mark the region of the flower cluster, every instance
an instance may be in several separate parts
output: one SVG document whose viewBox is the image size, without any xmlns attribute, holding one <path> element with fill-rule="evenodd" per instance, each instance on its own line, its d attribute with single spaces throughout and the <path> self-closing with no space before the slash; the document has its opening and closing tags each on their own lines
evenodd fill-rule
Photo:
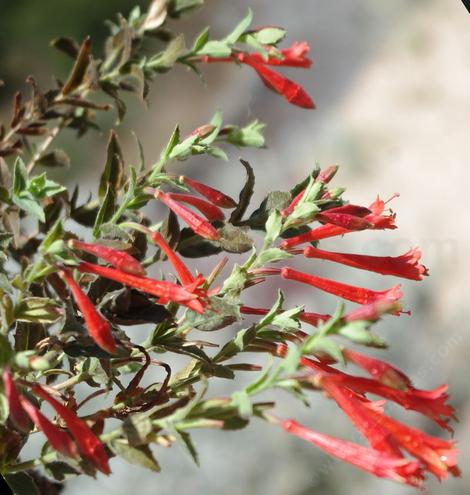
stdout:
<svg viewBox="0 0 470 495">
<path fill-rule="evenodd" d="M 418 487 L 422 485 L 425 470 L 431 472 L 439 479 L 445 479 L 449 472 L 458 476 L 454 443 L 433 437 L 399 422 L 386 415 L 383 408 L 385 400 L 392 401 L 406 409 L 417 411 L 436 422 L 440 427 L 452 431 L 447 422 L 454 417 L 454 409 L 448 403 L 447 386 L 443 385 L 433 390 L 421 390 L 414 387 L 406 375 L 391 364 L 347 348 L 342 349 L 341 358 L 358 366 L 370 374 L 372 378 L 350 375 L 333 366 L 335 355 L 327 348 L 311 346 L 316 336 L 297 330 L 293 342 L 304 343 L 303 350 L 313 357 L 301 357 L 299 363 L 309 371 L 303 378 L 335 401 L 369 443 L 369 449 L 313 431 L 292 420 L 273 419 L 287 431 L 316 445 L 327 452 L 373 474 Z M 395 214 L 384 214 L 385 203 L 378 198 L 369 208 L 348 204 L 319 211 L 314 218 L 322 224 L 301 235 L 293 236 L 281 242 L 280 247 L 293 255 L 302 255 L 306 258 L 325 260 L 380 274 L 419 281 L 429 272 L 420 262 L 421 252 L 417 247 L 399 256 L 377 256 L 331 252 L 309 245 L 301 249 L 294 246 L 321 238 L 340 235 L 357 230 L 395 228 Z M 361 306 L 341 316 L 345 323 L 375 321 L 388 312 L 397 315 L 402 312 L 400 301 L 403 295 L 399 285 L 380 291 L 350 285 L 297 271 L 289 266 L 281 268 L 253 268 L 249 276 L 265 281 L 267 276 L 280 276 L 284 279 L 306 284 Z M 300 311 L 299 320 L 322 328 L 321 324 L 330 331 L 339 322 L 334 316 Z M 307 193 L 307 189 L 302 189 L 280 213 L 287 223 Z M 318 174 L 315 183 L 322 185 L 317 190 L 317 198 L 330 197 L 330 192 L 324 190 L 325 178 L 335 169 L 326 169 Z M 269 315 L 269 309 L 241 306 L 242 314 Z M 271 346 L 272 354 L 286 358 L 289 348 L 286 343 Z M 381 397 L 384 401 L 375 403 L 368 398 L 368 394 Z M 404 452 L 414 456 L 415 461 L 405 457 Z M 330 353 L 330 359 L 325 358 L 325 351 Z"/>
<path fill-rule="evenodd" d="M 138 8 L 112 28 L 103 63 L 92 58 L 89 38 L 80 45 L 64 37 L 54 43 L 76 60 L 67 80 L 43 95 L 33 80 L 33 98 L 25 104 L 19 92 L 14 99 L 12 124 L 0 136 L 0 345 L 0 472 L 11 483 L 18 472 L 29 488 L 39 476 L 36 467 L 43 467 L 42 484 L 47 487 L 51 477 L 60 482 L 73 474 L 110 474 L 113 456 L 159 472 L 158 449 L 180 441 L 197 463 L 197 453 L 191 439 L 192 428 L 240 429 L 254 419 L 268 421 L 340 459 L 377 476 L 420 488 L 428 472 L 440 479 L 459 475 L 455 442 L 432 436 L 395 419 L 384 409 L 387 402 L 418 413 L 449 432 L 455 413 L 448 401 L 447 384 L 428 391 L 417 388 L 402 370 L 355 347 L 384 348 L 386 343 L 370 329 L 379 319 L 403 315 L 401 285 L 388 284 L 377 290 L 319 276 L 314 265 L 320 261 L 419 282 L 428 274 L 418 247 L 389 255 L 328 251 L 318 245 L 321 240 L 364 231 L 383 231 L 397 228 L 394 214 L 380 197 L 369 205 L 351 204 L 343 198 L 344 188 L 330 186 L 339 166 L 316 169 L 290 190 L 271 192 L 254 206 L 255 170 L 246 160 L 240 159 L 246 178 L 237 199 L 172 167 L 196 155 L 227 159 L 226 145 L 264 147 L 263 125 L 256 120 L 244 126 L 223 124 L 221 113 L 182 137 L 178 125 L 158 158 L 149 167 L 139 142 L 140 165 L 127 165 L 116 130 L 111 130 L 103 170 L 96 193 L 81 204 L 78 187 L 70 195 L 65 187 L 36 172 L 36 167 L 69 163 L 62 151 L 45 152 L 62 129 L 72 127 L 82 133 L 96 126 L 94 110 L 107 111 L 108 107 L 87 99 L 98 90 L 114 99 L 120 119 L 126 114 L 120 91 L 138 91 L 145 100 L 149 81 L 179 63 L 196 71 L 204 63 L 231 63 L 253 68 L 267 86 L 295 105 L 313 109 L 314 103 L 302 87 L 276 71 L 281 67 L 310 68 L 309 44 L 299 41 L 284 49 L 279 46 L 287 33 L 274 25 L 253 29 L 251 12 L 223 40 L 211 39 L 208 30 L 203 31 L 188 50 L 181 36 L 169 31 L 166 18 L 177 18 L 196 3 L 154 0 L 146 13 Z M 337 405 L 368 444 L 361 445 L 329 436 L 289 419 L 280 419 L 265 398 L 273 389 L 281 389 L 308 403 L 309 395 L 318 391 Z M 257 307 L 250 288 L 260 285 L 268 294 L 274 281 L 302 285 L 306 291 L 321 290 L 333 296 L 334 304 L 321 309 L 292 305 L 281 290 L 270 307 Z M 212 396 L 212 380 L 232 380 L 249 371 L 256 379 L 228 396 Z M 22 449 L 32 433 L 41 432 L 46 440 L 38 458 L 24 461 Z M 141 50 L 149 37 L 167 46 L 152 57 Z M 147 384 L 150 366 L 162 372 L 157 381 Z M 253 353 L 264 353 L 269 364 L 252 363 Z M 295 267 L 299 257 L 311 265 L 307 274 Z M 25 136 L 47 136 L 34 148 Z M 172 353 L 188 358 L 182 370 Z M 39 149 L 25 164 L 23 159 L 28 149 Z M 17 153 L 21 155 L 11 164 L 3 159 Z M 213 265 L 205 259 L 224 253 Z M 363 375 L 350 373 L 350 366 L 359 368 Z M 212 335 L 234 324 L 230 332 Z M 144 325 L 142 332 L 133 332 L 136 325 Z"/>
<path fill-rule="evenodd" d="M 94 467 L 105 474 L 111 474 L 107 456 L 103 445 L 86 423 L 78 418 L 76 413 L 58 401 L 42 386 L 38 384 L 28 384 L 32 393 L 50 404 L 63 421 L 70 433 L 53 423 L 42 414 L 28 397 L 19 393 L 9 369 L 3 369 L 3 381 L 10 408 L 10 419 L 21 431 L 29 431 L 31 427 L 30 422 L 32 421 L 38 429 L 43 432 L 52 447 L 65 456 L 77 459 L 79 453 Z"/>
<path fill-rule="evenodd" d="M 268 53 L 266 57 L 261 56 L 259 52 L 251 53 L 243 51 L 233 51 L 229 57 L 213 57 L 206 55 L 201 56 L 201 61 L 208 63 L 225 62 L 232 62 L 246 65 L 253 68 L 267 87 L 277 93 L 283 96 L 289 103 L 303 108 L 310 109 L 315 107 L 314 103 L 309 95 L 300 85 L 277 72 L 269 68 L 269 66 L 281 66 L 301 68 L 309 68 L 312 62 L 306 55 L 310 49 L 307 42 L 296 42 L 288 48 L 278 51 L 274 51 L 274 54 Z"/>
</svg>

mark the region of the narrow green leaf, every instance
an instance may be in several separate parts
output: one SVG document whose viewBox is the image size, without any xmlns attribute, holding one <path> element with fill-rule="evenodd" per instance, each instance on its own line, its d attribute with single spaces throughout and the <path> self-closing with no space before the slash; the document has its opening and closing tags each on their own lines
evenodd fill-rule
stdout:
<svg viewBox="0 0 470 495">
<path fill-rule="evenodd" d="M 230 34 L 226 36 L 224 40 L 223 40 L 226 44 L 231 45 L 235 44 L 248 28 L 250 26 L 253 19 L 253 14 L 250 8 L 247 14 L 243 20 L 238 24 Z"/>
<path fill-rule="evenodd" d="M 282 41 L 286 35 L 286 30 L 278 27 L 268 27 L 251 33 L 251 34 L 260 44 L 265 45 L 275 45 Z"/>
<path fill-rule="evenodd" d="M 266 229 L 265 242 L 266 245 L 270 245 L 279 237 L 282 228 L 283 218 L 278 210 L 273 210 L 270 214 L 266 222 L 265 231 Z"/>
<path fill-rule="evenodd" d="M 28 181 L 28 174 L 24 163 L 20 156 L 15 161 L 13 177 L 13 182 L 12 191 L 14 195 L 18 195 L 26 189 Z"/>
<path fill-rule="evenodd" d="M 206 55 L 210 57 L 218 58 L 229 57 L 231 54 L 231 48 L 226 44 L 228 43 L 221 41 L 213 40 L 205 43 L 205 44 L 197 53 L 197 55 Z"/>
<path fill-rule="evenodd" d="M 205 28 L 198 36 L 194 42 L 191 52 L 195 53 L 202 49 L 208 41 L 210 32 L 209 28 Z"/>
<path fill-rule="evenodd" d="M 58 219 L 49 231 L 46 236 L 43 240 L 39 247 L 39 251 L 43 253 L 47 253 L 52 244 L 59 240 L 63 240 L 64 236 L 64 232 L 63 223 L 62 219 Z"/>
<path fill-rule="evenodd" d="M 154 70 L 158 72 L 165 72 L 172 68 L 176 62 L 179 57 L 186 51 L 184 35 L 180 34 L 169 43 L 165 51 L 160 53 L 154 57 L 147 63 L 147 67 Z"/>
<path fill-rule="evenodd" d="M 293 255 L 289 253 L 284 250 L 277 248 L 270 248 L 260 253 L 255 263 L 256 267 L 263 266 L 268 263 L 271 263 L 287 259 L 292 257 Z"/>
<path fill-rule="evenodd" d="M 98 211 L 95 222 L 93 228 L 93 235 L 95 238 L 99 237 L 101 225 L 108 221 L 113 215 L 115 208 L 115 199 L 114 194 L 110 186 L 108 184 L 107 190 L 102 203 Z"/>
</svg>

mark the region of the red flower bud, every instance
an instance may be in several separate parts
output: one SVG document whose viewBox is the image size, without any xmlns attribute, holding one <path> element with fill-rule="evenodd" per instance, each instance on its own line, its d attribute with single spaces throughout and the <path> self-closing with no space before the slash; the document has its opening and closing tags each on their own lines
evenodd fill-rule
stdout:
<svg viewBox="0 0 470 495">
<path fill-rule="evenodd" d="M 71 249 L 78 249 L 89 253 L 113 265 L 114 267 L 132 274 L 144 276 L 145 274 L 145 270 L 140 263 L 140 262 L 126 252 L 118 250 L 98 244 L 87 243 L 72 239 L 67 242 Z"/>
<path fill-rule="evenodd" d="M 368 229 L 372 227 L 372 225 L 367 219 L 343 213 L 336 213 L 334 212 L 326 211 L 317 214 L 315 218 L 317 220 L 331 225 L 335 225 L 341 228 L 343 228 L 349 231 L 356 231 Z"/>
<path fill-rule="evenodd" d="M 20 399 L 22 406 L 38 429 L 43 432 L 46 437 L 53 448 L 57 451 L 68 457 L 77 458 L 78 454 L 77 446 L 69 435 L 54 424 L 47 418 L 34 406 L 27 400 L 23 397 L 20 397 Z"/>
<path fill-rule="evenodd" d="M 20 395 L 17 389 L 9 369 L 5 368 L 2 373 L 5 394 L 7 398 L 9 407 L 9 417 L 13 424 L 21 431 L 25 432 L 29 431 L 31 427 L 31 423 L 28 416 L 21 403 L 20 399 Z"/>
<path fill-rule="evenodd" d="M 209 223 L 199 216 L 173 199 L 167 194 L 161 191 L 157 190 L 154 193 L 156 199 L 158 199 L 162 202 L 178 216 L 197 234 L 204 238 L 211 240 L 218 240 L 220 236 L 219 232 Z"/>
<path fill-rule="evenodd" d="M 326 168 L 320 172 L 316 180 L 321 183 L 326 184 L 330 182 L 337 172 L 340 166 L 336 165 L 331 165 Z"/>
<path fill-rule="evenodd" d="M 198 135 L 198 137 L 203 138 L 210 134 L 215 128 L 215 126 L 211 124 L 205 124 L 195 129 L 191 132 L 190 136 Z"/>
<path fill-rule="evenodd" d="M 153 242 L 165 253 L 168 258 L 170 262 L 174 267 L 178 274 L 180 281 L 183 285 L 190 284 L 194 282 L 194 278 L 187 266 L 183 262 L 176 254 L 167 243 L 159 232 L 151 232 L 150 235 Z"/>
<path fill-rule="evenodd" d="M 181 193 L 168 193 L 168 197 L 176 201 L 186 203 L 196 208 L 210 221 L 221 221 L 225 220 L 225 216 L 221 209 L 215 205 L 195 196 L 187 194 Z"/>
<path fill-rule="evenodd" d="M 320 173 L 316 179 L 316 181 L 325 184 L 329 182 L 334 176 L 339 167 L 336 165 L 332 165 Z M 289 216 L 293 211 L 295 207 L 299 202 L 302 198 L 306 190 L 302 190 L 295 196 L 290 204 L 285 208 L 280 211 L 281 215 L 285 217 Z M 367 213 L 370 213 L 369 209 Z M 359 217 L 360 215 L 355 214 Z M 342 213 L 347 213 L 346 211 Z"/>
<path fill-rule="evenodd" d="M 33 385 L 32 390 L 35 394 L 50 404 L 59 416 L 63 419 L 76 442 L 83 456 L 93 464 L 100 471 L 107 475 L 111 473 L 107 455 L 103 445 L 90 428 L 86 424 L 85 422 L 78 418 L 74 412 L 59 402 L 45 391 L 41 385 Z"/>
<path fill-rule="evenodd" d="M 285 240 L 281 243 L 281 248 L 285 249 L 289 249 L 300 244 L 319 240 L 349 233 L 355 231 L 341 226 L 329 223 L 313 229 L 308 232 L 295 236 Z M 370 213 L 362 218 L 370 224 L 369 228 L 374 230 L 395 229 L 396 227 L 394 222 L 395 218 L 395 214 L 387 215 L 383 214 L 386 203 L 398 195 L 393 195 L 388 201 L 384 202 L 378 198 L 369 207 Z M 328 217 L 323 220 L 328 221 Z"/>
<path fill-rule="evenodd" d="M 365 217 L 372 213 L 370 209 L 359 205 L 350 204 L 346 204 L 341 206 L 329 209 L 321 213 L 338 213 L 350 215 L 358 217 Z"/>
<path fill-rule="evenodd" d="M 360 320 L 371 321 L 375 321 L 385 314 L 391 314 L 398 315 L 403 313 L 401 305 L 397 301 L 385 299 L 379 299 L 371 303 L 362 306 L 351 311 L 344 316 L 345 322 L 350 322 Z"/>
<path fill-rule="evenodd" d="M 282 249 L 289 249 L 303 243 L 310 242 L 345 234 L 346 233 L 351 232 L 344 228 L 334 225 L 326 224 L 299 235 L 291 237 L 282 241 L 280 245 Z"/>
<path fill-rule="evenodd" d="M 110 324 L 102 317 L 92 302 L 75 281 L 69 269 L 62 268 L 59 273 L 69 287 L 72 293 L 74 299 L 83 316 L 89 335 L 96 343 L 100 347 L 110 354 L 116 354 L 116 344 L 113 337 Z"/>
<path fill-rule="evenodd" d="M 235 208 L 237 204 L 232 198 L 226 195 L 220 191 L 197 181 L 189 178 L 185 176 L 180 176 L 179 180 L 183 183 L 187 184 L 190 188 L 204 196 L 209 201 L 215 205 L 224 208 Z"/>
<path fill-rule="evenodd" d="M 283 217 L 288 217 L 294 210 L 297 204 L 299 203 L 303 196 L 306 190 L 302 190 L 294 197 L 289 205 L 285 208 L 279 211 Z"/>
</svg>

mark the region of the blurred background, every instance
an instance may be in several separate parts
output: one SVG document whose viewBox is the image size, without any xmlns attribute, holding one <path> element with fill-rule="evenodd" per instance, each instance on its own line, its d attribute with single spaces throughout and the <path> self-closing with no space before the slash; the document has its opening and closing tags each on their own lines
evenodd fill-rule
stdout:
<svg viewBox="0 0 470 495">
<path fill-rule="evenodd" d="M 131 129 L 141 137 L 148 160 L 155 160 L 177 121 L 186 133 L 209 120 L 215 109 L 222 109 L 226 123 L 243 124 L 255 118 L 267 123 L 267 150 L 230 150 L 228 163 L 207 158 L 182 164 L 179 170 L 192 165 L 195 177 L 210 177 L 211 183 L 236 196 L 245 175 L 237 162 L 238 154 L 251 161 L 258 177 L 256 201 L 273 189 L 285 189 L 307 175 L 317 162 L 323 166 L 335 163 L 342 165 L 334 184 L 348 187 L 346 198 L 357 204 L 369 204 L 379 192 L 385 199 L 397 191 L 402 195 L 391 204 L 397 215 L 398 231 L 355 234 L 321 244 L 328 249 L 374 254 L 397 255 L 419 244 L 432 276 L 419 284 L 404 283 L 406 305 L 413 316 L 385 319 L 375 329 L 392 344 L 385 357 L 406 371 L 420 388 L 430 388 L 448 382 L 460 422 L 455 426 L 464 478 L 440 484 L 431 480 L 426 493 L 461 495 L 470 493 L 470 479 L 465 476 L 470 458 L 470 409 L 468 380 L 470 347 L 469 271 L 467 258 L 470 247 L 468 192 L 470 173 L 470 16 L 459 0 L 332 1 L 312 0 L 206 0 L 206 6 L 178 23 L 189 41 L 206 25 L 211 25 L 213 37 L 223 37 L 252 7 L 256 25 L 281 25 L 289 30 L 286 43 L 306 39 L 312 47 L 313 70 L 286 72 L 304 85 L 318 106 L 314 112 L 291 107 L 282 98 L 266 90 L 253 71 L 221 65 L 206 67 L 206 85 L 180 67 L 157 79 L 151 90 L 149 110 L 133 99 L 128 120 L 118 129 L 129 161 L 136 158 Z M 331 459 L 310 446 L 256 421 L 241 432 L 198 432 L 195 436 L 202 466 L 198 469 L 179 447 L 156 452 L 163 471 L 158 475 L 113 459 L 113 476 L 71 480 L 65 491 L 66 495 L 115 493 L 125 495 L 136 489 L 141 494 L 198 493 L 224 495 L 258 494 L 287 495 L 373 493 L 408 495 L 414 490 L 374 478 Z M 48 47 L 48 41 L 59 34 L 81 38 L 91 33 L 96 48 L 107 33 L 103 20 L 120 11 L 126 16 L 136 2 L 127 0 L 102 1 L 90 0 L 0 0 L 0 77 L 6 84 L 0 91 L 0 120 L 8 119 L 10 95 L 31 73 L 44 89 L 51 84 L 50 72 L 64 78 L 70 64 L 66 57 Z M 56 176 L 70 184 L 80 182 L 83 194 L 94 188 L 103 163 L 107 136 L 95 132 L 76 144 L 71 136 L 64 136 L 60 144 L 72 153 L 72 168 Z M 355 438 L 348 420 L 327 401 L 314 398 L 310 409 L 279 394 L 279 412 L 285 416 L 292 416 L 317 429 L 344 438 Z M 305 303 L 310 311 L 332 312 L 335 304 L 334 298 L 286 285 L 291 303 Z M 390 286 L 392 282 L 341 268 L 337 279 L 380 289 Z M 403 417 L 431 433 L 438 433 L 429 422 L 410 413 Z M 316 261 L 315 273 L 336 277 L 336 269 Z M 255 305 L 272 304 L 273 295 L 264 290 Z M 225 393 L 225 382 L 216 392 Z"/>
</svg>

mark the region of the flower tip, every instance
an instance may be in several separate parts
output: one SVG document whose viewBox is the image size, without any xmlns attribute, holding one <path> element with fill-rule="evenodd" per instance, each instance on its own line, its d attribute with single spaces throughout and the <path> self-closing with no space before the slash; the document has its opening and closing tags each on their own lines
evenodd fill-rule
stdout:
<svg viewBox="0 0 470 495">
<path fill-rule="evenodd" d="M 401 289 L 401 285 L 397 283 L 397 285 L 387 290 L 385 298 L 390 301 L 396 301 L 400 300 L 403 296 L 404 294 Z"/>
<path fill-rule="evenodd" d="M 314 102 L 308 94 L 303 88 L 299 87 L 297 91 L 294 96 L 288 99 L 289 103 L 290 103 L 305 109 L 315 109 L 316 107 Z"/>
</svg>

